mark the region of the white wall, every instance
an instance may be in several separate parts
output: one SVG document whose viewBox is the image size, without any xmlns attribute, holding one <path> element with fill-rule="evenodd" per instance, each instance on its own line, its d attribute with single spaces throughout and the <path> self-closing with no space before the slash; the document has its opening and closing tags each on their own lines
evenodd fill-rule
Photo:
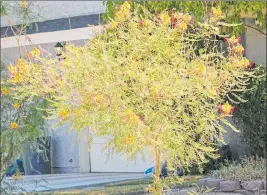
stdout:
<svg viewBox="0 0 267 195">
<path fill-rule="evenodd" d="M 63 125 L 55 130 L 51 135 L 51 163 L 52 173 L 54 174 L 63 173 L 80 172 L 80 161 L 79 148 L 79 144 L 78 133 L 74 131 L 70 131 L 69 126 L 67 125 Z"/>
<path fill-rule="evenodd" d="M 105 11 L 105 7 L 102 1 L 34 1 L 32 5 L 33 5 L 32 10 L 36 16 L 38 11 L 40 15 L 38 21 L 50 20 L 55 19 L 64 18 L 83 15 L 98 14 L 102 13 Z M 17 24 L 21 24 L 21 21 L 19 16 L 17 13 L 19 12 L 13 12 L 13 13 L 7 16 L 5 16 L 1 17 L 1 27 L 4 26 L 8 26 L 8 20 L 10 20 L 14 25 Z M 10 3 L 17 6 L 18 8 L 20 1 L 10 1 L 7 3 Z"/>
<path fill-rule="evenodd" d="M 104 150 L 105 143 L 105 139 L 101 138 L 94 138 L 93 141 L 91 148 L 90 156 L 91 160 L 91 171 L 94 172 L 139 172 L 143 173 L 144 172 L 149 168 L 155 165 L 154 162 L 148 152 L 147 150 L 145 153 L 145 159 L 141 159 L 141 155 L 137 155 L 135 161 L 129 160 L 127 160 L 127 156 L 123 154 L 118 154 L 112 155 L 109 159 L 108 156 L 108 151 Z"/>
<path fill-rule="evenodd" d="M 252 60 L 253 61 L 258 64 L 261 64 L 266 66 L 266 35 L 263 34 L 251 28 L 246 28 L 246 33 L 245 31 L 246 39 L 246 50 L 248 59 Z M 266 34 L 266 29 L 264 31 Z"/>
</svg>

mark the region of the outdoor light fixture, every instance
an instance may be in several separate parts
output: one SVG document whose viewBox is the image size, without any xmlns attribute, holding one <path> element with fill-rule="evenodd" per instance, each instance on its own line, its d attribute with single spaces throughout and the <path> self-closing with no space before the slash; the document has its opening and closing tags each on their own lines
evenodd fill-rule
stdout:
<svg viewBox="0 0 267 195">
<path fill-rule="evenodd" d="M 60 42 L 56 42 L 58 43 L 54 46 L 55 50 L 57 56 L 61 56 L 63 51 L 63 46 Z"/>
</svg>

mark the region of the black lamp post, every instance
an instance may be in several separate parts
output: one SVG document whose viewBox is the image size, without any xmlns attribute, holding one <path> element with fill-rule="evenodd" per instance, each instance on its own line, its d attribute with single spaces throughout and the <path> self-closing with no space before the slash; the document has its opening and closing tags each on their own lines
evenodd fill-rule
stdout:
<svg viewBox="0 0 267 195">
<path fill-rule="evenodd" d="M 54 46 L 55 50 L 57 56 L 61 56 L 63 51 L 63 46 L 60 42 L 56 42 L 58 43 Z"/>
</svg>

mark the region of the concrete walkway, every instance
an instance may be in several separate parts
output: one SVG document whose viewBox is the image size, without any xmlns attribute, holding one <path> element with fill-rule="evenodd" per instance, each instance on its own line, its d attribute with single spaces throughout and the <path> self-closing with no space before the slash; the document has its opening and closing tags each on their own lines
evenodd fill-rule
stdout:
<svg viewBox="0 0 267 195">
<path fill-rule="evenodd" d="M 21 180 L 16 181 L 11 178 L 7 178 L 6 181 L 18 190 L 15 191 L 32 192 L 53 191 L 57 190 L 74 189 L 82 189 L 100 186 L 109 183 L 121 181 L 134 179 L 138 179 L 145 178 L 144 174 L 140 173 L 92 173 L 88 174 L 61 174 L 53 175 L 23 176 Z"/>
</svg>

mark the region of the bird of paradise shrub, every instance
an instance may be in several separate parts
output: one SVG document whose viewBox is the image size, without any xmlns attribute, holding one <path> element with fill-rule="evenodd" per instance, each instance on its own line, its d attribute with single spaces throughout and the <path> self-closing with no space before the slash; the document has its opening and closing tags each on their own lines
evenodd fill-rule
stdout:
<svg viewBox="0 0 267 195">
<path fill-rule="evenodd" d="M 146 13 L 142 17 L 130 9 L 129 3 L 125 2 L 119 9 L 110 25 L 105 25 L 103 31 L 90 40 L 85 46 L 66 45 L 65 58 L 58 67 L 56 58 L 49 56 L 33 56 L 32 60 L 27 62 L 25 70 L 21 75 L 21 79 L 15 97 L 40 97 L 46 99 L 51 103 L 48 112 L 50 118 L 58 118 L 62 108 L 68 108 L 68 115 L 63 122 L 69 122 L 72 128 L 80 131 L 90 126 L 93 136 L 110 136 L 105 148 L 112 148 L 114 153 L 126 153 L 130 158 L 134 159 L 137 153 L 143 154 L 148 147 L 151 157 L 155 159 L 156 168 L 155 169 L 153 190 L 154 194 L 161 194 L 162 186 L 159 176 L 161 162 L 167 160 L 170 167 L 187 167 L 193 164 L 200 164 L 206 161 L 205 155 L 214 157 L 215 144 L 210 140 L 211 135 L 219 140 L 223 129 L 222 122 L 236 130 L 225 118 L 232 112 L 228 105 L 222 105 L 222 111 L 228 114 L 222 117 L 217 107 L 221 102 L 242 102 L 241 94 L 249 83 L 249 78 L 254 76 L 254 70 L 248 70 L 247 65 L 239 66 L 235 64 L 243 64 L 246 59 L 241 52 L 232 52 L 230 47 L 228 52 L 220 50 L 220 41 L 214 39 L 214 34 L 218 33 L 216 29 L 216 19 L 202 23 L 192 22 L 192 18 L 179 13 L 165 12 L 154 15 L 147 12 L 144 7 L 138 7 Z M 241 47 L 237 42 L 235 46 Z M 13 83 L 11 78 L 8 82 Z"/>
</svg>

